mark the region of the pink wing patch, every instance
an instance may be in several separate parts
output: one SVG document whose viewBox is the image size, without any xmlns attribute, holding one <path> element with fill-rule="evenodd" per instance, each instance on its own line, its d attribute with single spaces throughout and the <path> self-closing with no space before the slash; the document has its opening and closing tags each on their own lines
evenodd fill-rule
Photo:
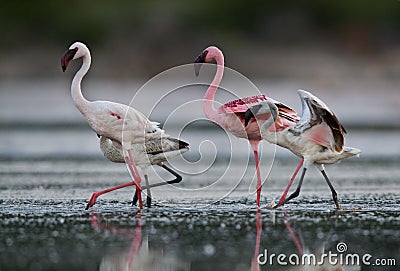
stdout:
<svg viewBox="0 0 400 271">
<path fill-rule="evenodd" d="M 286 120 L 280 117 L 278 117 L 274 124 L 269 127 L 268 130 L 268 131 L 272 133 L 273 132 L 279 132 L 285 129 L 290 126 L 294 126 L 294 124 L 293 123 Z"/>
<path fill-rule="evenodd" d="M 260 101 L 267 100 L 267 97 L 262 94 L 260 95 L 251 96 L 231 101 L 219 107 L 218 112 L 221 113 L 242 113 L 246 112 L 249 108 L 259 103 Z"/>
<path fill-rule="evenodd" d="M 114 117 L 119 120 L 122 119 L 122 116 L 116 113 L 110 111 L 110 115 Z"/>
<path fill-rule="evenodd" d="M 305 134 L 305 137 L 314 142 L 318 144 L 327 148 L 332 148 L 333 146 L 333 138 L 330 128 L 323 124 L 319 124 L 315 126 L 314 126 L 308 130 Z"/>
</svg>

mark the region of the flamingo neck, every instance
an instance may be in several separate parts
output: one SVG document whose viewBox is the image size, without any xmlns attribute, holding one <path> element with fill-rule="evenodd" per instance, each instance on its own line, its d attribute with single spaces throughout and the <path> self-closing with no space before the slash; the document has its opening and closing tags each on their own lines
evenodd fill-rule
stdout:
<svg viewBox="0 0 400 271">
<path fill-rule="evenodd" d="M 86 115 L 84 114 L 87 112 L 87 108 L 89 101 L 85 99 L 82 93 L 81 86 L 81 82 L 84 76 L 85 76 L 89 69 L 91 64 L 91 57 L 89 52 L 82 57 L 83 62 L 81 68 L 78 70 L 73 79 L 71 87 L 71 95 L 73 100 L 75 104 L 82 114 Z"/>
<path fill-rule="evenodd" d="M 224 70 L 224 57 L 222 53 L 223 52 L 218 52 L 217 57 L 216 55 L 215 59 L 217 63 L 217 70 L 213 80 L 206 93 L 204 98 L 205 100 L 203 104 L 203 110 L 205 115 L 211 120 L 217 122 L 218 118 L 218 111 L 215 109 L 214 104 L 214 100 L 215 94 L 219 86 L 223 76 Z"/>
<path fill-rule="evenodd" d="M 269 134 L 273 134 L 277 132 L 277 128 L 279 128 L 279 122 L 280 124 L 279 115 L 279 111 L 277 107 L 272 103 L 268 104 L 270 112 L 268 114 L 268 119 L 263 122 L 260 128 L 260 132 L 263 138 L 267 138 Z"/>
</svg>

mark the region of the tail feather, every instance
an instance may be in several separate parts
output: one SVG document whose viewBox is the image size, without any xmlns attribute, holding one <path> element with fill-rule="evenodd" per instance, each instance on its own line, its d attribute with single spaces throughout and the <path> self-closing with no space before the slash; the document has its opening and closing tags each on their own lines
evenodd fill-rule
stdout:
<svg viewBox="0 0 400 271">
<path fill-rule="evenodd" d="M 189 148 L 189 144 L 185 142 L 175 138 L 169 137 L 165 137 L 167 138 L 161 138 L 153 140 L 145 141 L 146 153 L 154 155 L 158 154 L 163 153 L 173 152 L 177 150 L 188 150 Z"/>
<path fill-rule="evenodd" d="M 175 140 L 178 144 L 178 149 L 184 149 L 189 148 L 189 143 L 186 142 L 178 139 L 174 139 L 174 142 Z"/>
<path fill-rule="evenodd" d="M 347 155 L 346 156 L 346 157 L 350 157 L 354 156 L 359 157 L 360 153 L 361 155 L 361 150 L 356 148 L 348 147 L 344 147 L 343 151 L 343 154 Z"/>
<path fill-rule="evenodd" d="M 189 143 L 186 142 L 175 138 L 169 137 L 168 136 L 168 140 L 173 143 L 174 143 L 175 147 L 174 149 L 176 149 L 177 146 L 177 149 L 188 149 L 189 147 Z"/>
</svg>

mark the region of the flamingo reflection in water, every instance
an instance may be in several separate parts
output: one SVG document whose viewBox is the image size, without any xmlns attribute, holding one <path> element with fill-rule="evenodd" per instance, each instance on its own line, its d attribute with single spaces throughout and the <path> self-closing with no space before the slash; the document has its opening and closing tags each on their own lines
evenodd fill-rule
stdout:
<svg viewBox="0 0 400 271">
<path fill-rule="evenodd" d="M 290 237 L 295 245 L 298 252 L 298 259 L 299 263 L 297 266 L 293 266 L 289 268 L 286 267 L 282 270 L 293 271 L 356 271 L 361 270 L 360 265 L 351 265 L 353 264 L 350 260 L 350 263 L 343 262 L 339 262 L 338 257 L 331 261 L 324 255 L 329 255 L 325 250 L 325 241 L 320 242 L 317 247 L 314 251 L 310 251 L 304 244 L 304 240 L 300 231 L 299 232 L 299 236 L 293 229 L 290 222 L 285 212 L 284 219 L 284 224 L 286 229 L 289 233 Z M 332 252 L 337 254 L 337 251 Z M 313 257 L 315 257 L 315 263 Z M 288 261 L 287 257 L 285 261 Z M 294 258 L 292 260 L 296 261 Z M 304 258 L 304 263 L 302 262 Z M 333 261 L 336 259 L 337 261 Z"/>
<path fill-rule="evenodd" d="M 260 245 L 262 229 L 262 220 L 261 209 L 258 209 L 256 215 L 256 239 L 254 255 L 252 260 L 251 267 L 251 271 L 258 271 L 260 270 L 260 266 L 258 262 L 258 256 L 260 252 Z"/>
<path fill-rule="evenodd" d="M 190 270 L 190 263 L 180 261 L 172 256 L 168 256 L 164 255 L 162 250 L 153 250 L 149 248 L 148 234 L 142 235 L 142 213 L 140 209 L 136 215 L 136 222 L 135 231 L 132 231 L 103 224 L 97 216 L 97 215 L 94 211 L 90 213 L 92 227 L 100 232 L 107 231 L 119 236 L 125 237 L 133 240 L 128 251 L 112 253 L 104 256 L 100 264 L 99 270 L 102 271 L 108 270 L 123 271 L 139 270 L 146 271 L 164 271 L 169 270 L 182 271 L 186 271 Z"/>
</svg>

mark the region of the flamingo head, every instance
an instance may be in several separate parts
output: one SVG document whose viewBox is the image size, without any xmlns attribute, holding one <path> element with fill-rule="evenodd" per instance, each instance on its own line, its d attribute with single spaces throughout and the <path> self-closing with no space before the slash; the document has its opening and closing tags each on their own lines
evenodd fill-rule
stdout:
<svg viewBox="0 0 400 271">
<path fill-rule="evenodd" d="M 203 50 L 203 51 L 196 59 L 194 63 L 194 67 L 196 76 L 198 76 L 199 73 L 202 65 L 204 63 L 208 63 L 212 62 L 220 57 L 222 54 L 221 50 L 219 49 L 215 46 L 210 46 Z"/>
<path fill-rule="evenodd" d="M 61 66 L 64 73 L 68 66 L 70 61 L 76 59 L 83 57 L 89 53 L 89 50 L 86 45 L 80 42 L 74 42 L 64 54 L 61 59 Z"/>
</svg>

